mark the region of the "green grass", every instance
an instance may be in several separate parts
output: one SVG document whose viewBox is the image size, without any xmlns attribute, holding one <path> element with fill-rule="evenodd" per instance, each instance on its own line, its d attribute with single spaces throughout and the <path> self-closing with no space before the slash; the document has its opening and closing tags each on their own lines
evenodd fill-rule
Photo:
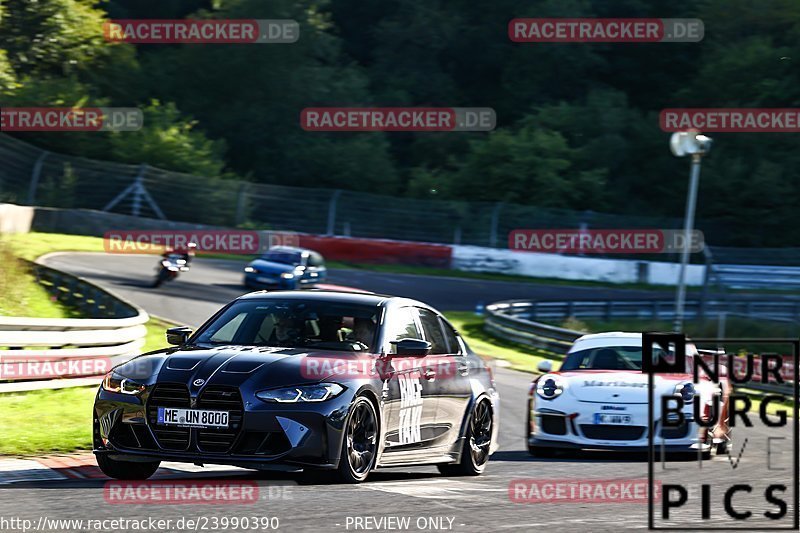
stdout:
<svg viewBox="0 0 800 533">
<path fill-rule="evenodd" d="M 167 328 L 173 327 L 177 325 L 159 318 L 151 317 L 146 325 L 147 331 L 145 339 L 145 343 L 142 349 L 143 353 L 167 347 L 169 346 L 166 341 L 165 332 Z"/>
<path fill-rule="evenodd" d="M 562 358 L 558 355 L 538 349 L 532 348 L 498 339 L 485 332 L 483 328 L 484 318 L 471 312 L 446 312 L 445 315 L 464 338 L 472 350 L 485 359 L 497 359 L 505 361 L 509 364 L 509 368 L 525 372 L 538 373 L 536 369 L 539 363 L 546 359 L 552 361 L 555 367 Z"/>
<path fill-rule="evenodd" d="M 47 293 L 30 272 L 26 264 L 19 260 L 9 243 L 0 237 L 0 302 L 0 315 L 7 316 L 26 316 L 40 318 L 68 318 L 78 316 L 75 312 L 62 305 Z"/>
<path fill-rule="evenodd" d="M 92 386 L 63 389 L 0 394 L 0 428 L 3 428 L 0 440 L 0 455 L 23 456 L 32 456 L 50 453 L 91 449 L 91 413 L 96 387 Z M 167 346 L 164 333 L 171 324 L 155 317 L 146 324 L 147 330 L 146 341 L 142 351 L 151 351 Z"/>
<path fill-rule="evenodd" d="M 58 452 L 67 452 L 83 449 L 91 449 L 92 406 L 96 387 L 79 387 L 60 390 L 47 390 L 18 393 L 0 394 L 0 428 L 3 428 L 0 440 L 0 455 L 27 456 Z"/>
<path fill-rule="evenodd" d="M 78 387 L 65 389 L 0 394 L 0 456 L 32 456 L 51 453 L 91 449 L 91 413 L 96 387 Z M 21 257 L 32 260 L 47 252 L 60 249 L 75 251 L 102 251 L 102 238 L 45 234 L 27 235 L 17 235 L 0 242 L 0 262 L 4 266 L 0 271 L 0 315 L 57 318 L 80 317 L 77 313 L 65 307 L 50 297 L 45 290 L 16 258 Z M 165 330 L 173 324 L 152 317 L 146 325 L 147 330 L 143 352 L 166 347 Z"/>
<path fill-rule="evenodd" d="M 29 260 L 33 260 L 47 253 L 59 251 L 90 252 L 104 252 L 103 238 L 96 237 L 48 233 L 35 233 L 15 234 L 6 237 L 17 256 Z"/>
</svg>

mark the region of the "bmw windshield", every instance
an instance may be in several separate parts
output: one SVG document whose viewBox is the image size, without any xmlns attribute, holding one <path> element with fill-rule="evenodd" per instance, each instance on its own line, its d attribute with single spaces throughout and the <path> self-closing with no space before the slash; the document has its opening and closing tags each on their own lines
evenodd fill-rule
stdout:
<svg viewBox="0 0 800 533">
<path fill-rule="evenodd" d="M 374 306 L 314 301 L 269 299 L 271 300 L 247 300 L 235 302 L 211 322 L 201 329 L 193 340 L 195 344 L 264 346 L 359 352 L 373 351 L 377 329 L 378 309 Z"/>
</svg>

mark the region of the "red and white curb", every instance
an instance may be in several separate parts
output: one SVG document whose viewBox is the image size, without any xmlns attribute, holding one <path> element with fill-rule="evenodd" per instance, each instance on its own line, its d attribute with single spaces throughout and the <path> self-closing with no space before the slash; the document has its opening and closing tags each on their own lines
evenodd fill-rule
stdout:
<svg viewBox="0 0 800 533">
<path fill-rule="evenodd" d="M 110 479 L 101 472 L 92 453 L 87 452 L 82 452 L 73 454 L 55 455 L 24 459 L 10 458 L 0 458 L 0 487 L 23 482 L 45 482 L 79 480 L 106 480 Z M 249 471 L 244 469 L 221 465 L 215 465 L 200 467 L 190 464 L 167 462 L 162 462 L 161 467 L 151 479 L 176 479 L 188 477 L 192 475 L 201 474 L 205 477 L 209 475 L 233 475 Z"/>
</svg>

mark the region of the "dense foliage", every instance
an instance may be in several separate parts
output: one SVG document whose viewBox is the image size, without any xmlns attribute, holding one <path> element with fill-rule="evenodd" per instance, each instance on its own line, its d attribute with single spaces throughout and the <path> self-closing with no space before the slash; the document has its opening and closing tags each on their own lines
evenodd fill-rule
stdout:
<svg viewBox="0 0 800 533">
<path fill-rule="evenodd" d="M 0 3 L 0 91 L 2 105 L 111 105 L 144 107 L 147 126 L 139 132 L 112 134 L 28 134 L 19 136 L 47 148 L 77 155 L 130 162 L 207 175 L 235 175 L 259 182 L 348 189 L 429 198 L 497 201 L 613 213 L 682 216 L 689 162 L 672 157 L 657 120 L 660 109 L 679 107 L 796 107 L 800 98 L 800 4 L 793 0 L 617 0 L 495 0 L 491 2 L 424 0 L 112 0 L 6 0 Z M 732 243 L 756 246 L 800 245 L 800 156 L 796 134 L 716 134 L 714 151 L 704 164 L 698 212 L 699 223 L 730 228 Z M 497 111 L 498 129 L 491 133 L 311 133 L 299 128 L 299 114 L 305 106 L 380 105 L 490 107 Z M 612 44 L 515 44 L 506 37 L 508 20 L 521 16 L 658 17 L 701 18 L 705 25 L 705 38 L 701 43 Z M 131 45 L 105 42 L 100 26 L 106 18 L 293 18 L 301 24 L 301 39 L 293 45 Z"/>
</svg>

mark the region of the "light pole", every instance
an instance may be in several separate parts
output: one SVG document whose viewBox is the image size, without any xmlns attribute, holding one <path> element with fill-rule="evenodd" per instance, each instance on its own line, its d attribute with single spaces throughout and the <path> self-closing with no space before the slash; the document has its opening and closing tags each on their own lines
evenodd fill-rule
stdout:
<svg viewBox="0 0 800 533">
<path fill-rule="evenodd" d="M 695 131 L 677 132 L 672 135 L 670 142 L 671 151 L 675 156 L 680 157 L 691 155 L 692 161 L 684 224 L 684 232 L 683 247 L 681 251 L 681 262 L 676 292 L 675 311 L 675 316 L 673 328 L 674 332 L 680 332 L 683 326 L 685 301 L 686 285 L 685 281 L 691 246 L 691 238 L 693 229 L 699 179 L 702 157 L 710 152 L 712 143 L 711 139 Z"/>
</svg>

